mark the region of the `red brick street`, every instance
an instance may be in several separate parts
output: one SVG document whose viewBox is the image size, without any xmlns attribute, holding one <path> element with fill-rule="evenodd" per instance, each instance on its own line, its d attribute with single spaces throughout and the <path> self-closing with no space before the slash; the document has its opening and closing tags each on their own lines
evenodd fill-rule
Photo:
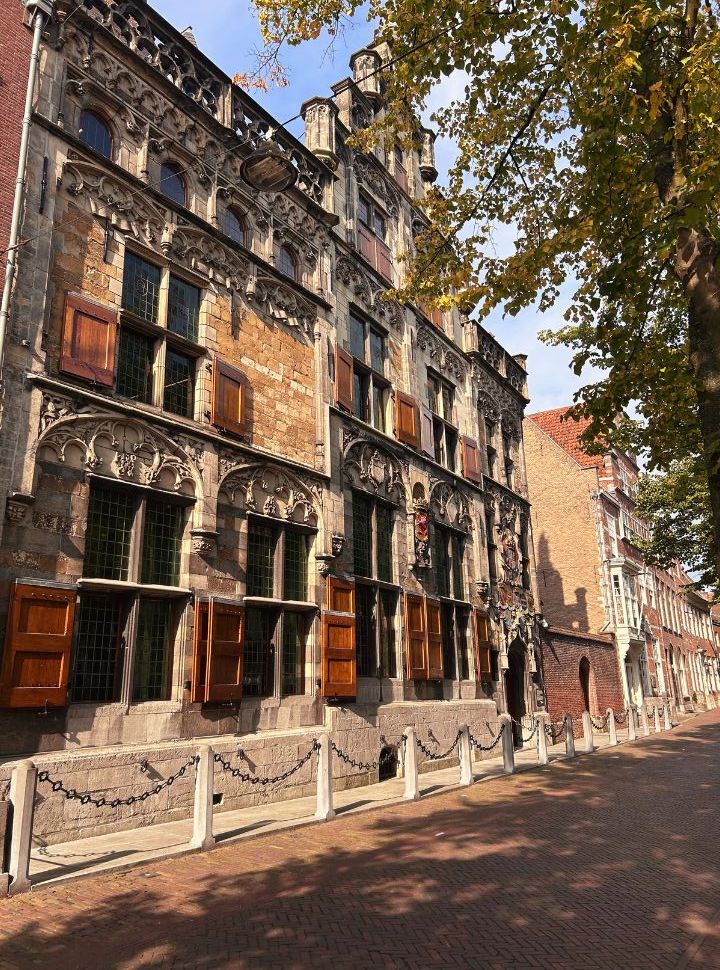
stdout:
<svg viewBox="0 0 720 970">
<path fill-rule="evenodd" d="M 245 968 L 393 968 L 546 968 L 674 970 L 720 967 L 720 712 L 713 711 L 660 736 L 442 796 L 246 841 L 120 874 L 83 879 L 0 902 L 0 967 L 5 968 Z"/>
</svg>

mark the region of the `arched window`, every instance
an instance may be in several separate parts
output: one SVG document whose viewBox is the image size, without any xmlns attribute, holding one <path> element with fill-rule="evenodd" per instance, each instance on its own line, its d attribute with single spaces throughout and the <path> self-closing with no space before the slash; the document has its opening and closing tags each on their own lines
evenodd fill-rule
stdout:
<svg viewBox="0 0 720 970">
<path fill-rule="evenodd" d="M 186 187 L 184 179 L 181 175 L 179 166 L 171 162 L 162 163 L 160 175 L 160 191 L 168 198 L 184 206 L 186 205 Z"/>
<path fill-rule="evenodd" d="M 278 267 L 279 271 L 288 277 L 296 281 L 298 280 L 298 275 L 299 267 L 297 258 L 293 250 L 286 246 L 282 246 L 279 251 L 278 262 Z"/>
<path fill-rule="evenodd" d="M 82 142 L 106 158 L 110 158 L 112 154 L 112 135 L 109 126 L 99 115 L 92 111 L 86 110 L 81 113 L 80 119 L 79 136 Z"/>
<path fill-rule="evenodd" d="M 237 242 L 243 245 L 247 245 L 246 240 L 246 224 L 244 218 L 235 211 L 231 209 L 226 209 L 223 215 L 222 228 L 226 235 Z"/>
</svg>

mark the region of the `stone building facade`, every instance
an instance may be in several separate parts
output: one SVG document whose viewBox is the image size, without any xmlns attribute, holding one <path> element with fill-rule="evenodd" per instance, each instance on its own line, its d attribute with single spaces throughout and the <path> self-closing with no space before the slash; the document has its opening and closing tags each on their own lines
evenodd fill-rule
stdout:
<svg viewBox="0 0 720 970">
<path fill-rule="evenodd" d="M 537 599 L 522 439 L 527 390 L 524 357 L 512 358 L 485 330 L 461 314 L 396 303 L 385 293 L 403 274 L 400 259 L 421 223 L 423 188 L 435 178 L 432 131 L 419 131 L 417 150 L 359 153 L 346 145 L 349 134 L 380 111 L 382 48 L 360 51 L 331 97 L 305 103 L 306 144 L 298 141 L 198 51 L 192 35 L 180 34 L 140 0 L 61 2 L 45 41 L 33 129 L 24 233 L 38 242 L 19 264 L 5 372 L 7 458 L 0 469 L 6 504 L 0 550 L 0 605 L 5 629 L 0 696 L 2 755 L 52 751 L 59 767 L 67 749 L 167 745 L 181 758 L 199 737 L 251 739 L 257 765 L 285 757 L 322 724 L 339 732 L 358 757 L 376 755 L 380 739 L 413 722 L 445 743 L 464 722 L 481 738 L 506 708 L 519 719 L 535 708 L 538 656 Z M 296 172 L 295 186 L 282 193 L 260 192 L 243 179 L 242 166 L 271 133 Z"/>
<path fill-rule="evenodd" d="M 32 42 L 32 35 L 27 23 L 29 19 L 20 0 L 2 5 L 0 9 L 0 35 L 3 39 L 3 56 L 0 65 L 0 88 L 3 93 L 3 108 L 4 128 L 3 137 L 0 143 L 0 250 L 2 254 L 0 261 L 4 272 L 6 250 L 8 243 L 18 162 L 22 121 Z"/>
<path fill-rule="evenodd" d="M 539 593 L 544 614 L 550 623 L 585 634 L 611 635 L 614 640 L 624 700 L 640 706 L 646 699 L 668 696 L 676 707 L 689 708 L 696 704 L 706 704 L 717 689 L 710 677 L 718 665 L 712 634 L 709 597 L 688 588 L 692 581 L 677 563 L 669 573 L 646 564 L 636 540 L 648 536 L 648 525 L 637 517 L 635 506 L 639 469 L 632 457 L 614 449 L 603 455 L 589 455 L 579 440 L 585 424 L 564 419 L 567 407 L 528 416 L 525 423 L 525 446 L 537 560 Z M 567 658 L 573 677 L 582 677 L 574 658 Z M 600 671 L 592 668 L 589 675 L 599 681 Z"/>
</svg>

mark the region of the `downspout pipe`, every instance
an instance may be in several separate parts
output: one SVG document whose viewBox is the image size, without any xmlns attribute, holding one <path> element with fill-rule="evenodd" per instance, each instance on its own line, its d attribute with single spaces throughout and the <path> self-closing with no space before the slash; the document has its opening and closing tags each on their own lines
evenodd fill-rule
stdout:
<svg viewBox="0 0 720 970">
<path fill-rule="evenodd" d="M 26 8 L 33 13 L 33 38 L 19 152 L 17 176 L 16 180 L 2 299 L 0 306 L 0 387 L 2 382 L 2 375 L 10 301 L 18 254 L 20 230 L 25 192 L 28 150 L 32 119 L 33 104 L 39 64 L 39 52 L 42 34 L 46 22 L 53 16 L 53 0 L 24 0 Z"/>
</svg>

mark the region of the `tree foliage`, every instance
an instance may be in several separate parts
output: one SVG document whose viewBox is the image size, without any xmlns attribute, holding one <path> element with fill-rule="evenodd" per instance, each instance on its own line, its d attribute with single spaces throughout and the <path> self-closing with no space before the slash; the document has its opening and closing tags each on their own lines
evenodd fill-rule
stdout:
<svg viewBox="0 0 720 970">
<path fill-rule="evenodd" d="M 432 190 L 424 201 L 431 227 L 417 238 L 404 290 L 427 300 L 475 305 L 481 318 L 498 309 L 511 316 L 536 303 L 542 311 L 554 305 L 565 282 L 575 286 L 563 329 L 545 338 L 572 346 L 576 373 L 590 362 L 605 369 L 607 376 L 577 393 L 577 413 L 592 417 L 586 440 L 616 441 L 615 416 L 633 401 L 639 420 L 635 446 L 651 467 L 705 469 L 716 566 L 720 572 L 720 212 L 720 40 L 718 0 L 555 0 L 520 3 L 515 0 L 371 0 L 369 16 L 379 23 L 378 39 L 390 44 L 394 65 L 384 76 L 387 107 L 364 136 L 409 142 L 416 136 L 415 119 L 437 82 L 460 71 L 465 81 L 461 96 L 434 114 L 434 124 L 460 148 L 445 190 Z M 267 41 L 298 43 L 358 12 L 360 0 L 255 0 Z M 498 255 L 493 240 L 498 226 L 512 226 L 516 239 L 512 253 Z"/>
</svg>

